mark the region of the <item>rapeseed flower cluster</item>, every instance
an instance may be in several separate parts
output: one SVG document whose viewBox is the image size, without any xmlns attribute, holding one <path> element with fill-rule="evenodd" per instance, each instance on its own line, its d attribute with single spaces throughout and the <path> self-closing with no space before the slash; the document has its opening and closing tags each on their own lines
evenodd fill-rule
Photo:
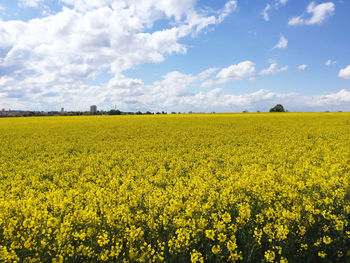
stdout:
<svg viewBox="0 0 350 263">
<path fill-rule="evenodd" d="M 0 262 L 319 262 L 345 262 L 350 253 L 350 113 L 278 114 L 261 114 L 205 114 L 201 115 L 57 117 L 0 119 Z"/>
</svg>

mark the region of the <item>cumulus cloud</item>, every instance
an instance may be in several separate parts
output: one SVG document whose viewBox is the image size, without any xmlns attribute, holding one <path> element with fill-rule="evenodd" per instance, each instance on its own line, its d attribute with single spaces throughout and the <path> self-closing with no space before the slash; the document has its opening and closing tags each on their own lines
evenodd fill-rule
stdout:
<svg viewBox="0 0 350 263">
<path fill-rule="evenodd" d="M 253 62 L 249 61 L 245 61 L 239 63 L 235 65 L 232 65 L 228 67 L 221 70 L 217 75 L 218 79 L 222 80 L 226 82 L 233 80 L 238 80 L 251 77 L 255 72 L 255 65 Z"/>
<path fill-rule="evenodd" d="M 317 106 L 337 106 L 349 104 L 343 108 L 348 111 L 350 108 L 349 106 L 350 100 L 350 91 L 343 89 L 338 92 L 324 95 L 312 96 L 315 100 L 312 104 L 312 105 Z"/>
<path fill-rule="evenodd" d="M 333 2 L 328 2 L 316 5 L 316 3 L 315 2 L 311 2 L 308 6 L 306 12 L 312 16 L 306 19 L 304 15 L 294 17 L 289 20 L 288 24 L 291 25 L 300 25 L 304 24 L 307 25 L 320 24 L 326 20 L 330 16 L 334 15 L 335 10 L 335 6 Z"/>
<path fill-rule="evenodd" d="M 303 65 L 299 65 L 298 68 L 300 70 L 304 70 L 309 66 L 305 64 L 301 64 Z"/>
<path fill-rule="evenodd" d="M 139 88 L 139 93 L 134 93 L 127 91 L 123 94 L 115 92 L 119 89 L 107 89 L 103 95 L 94 98 L 100 107 L 108 107 L 115 104 L 122 109 L 159 111 L 163 110 L 170 111 L 199 111 L 203 112 L 220 111 L 241 111 L 245 109 L 252 111 L 258 110 L 267 111 L 274 105 L 281 103 L 288 109 L 293 111 L 310 110 L 316 111 L 331 110 L 350 110 L 350 90 L 340 90 L 339 92 L 322 95 L 310 95 L 306 96 L 295 93 L 280 93 L 262 89 L 249 93 L 238 95 L 225 93 L 221 88 L 215 87 L 206 91 L 189 92 L 191 85 L 197 85 L 199 75 L 191 75 L 175 71 L 164 75 L 162 79 L 149 85 L 145 85 L 139 80 L 123 78 L 130 84 L 124 86 L 135 87 L 129 91 Z"/>
<path fill-rule="evenodd" d="M 319 24 L 323 22 L 326 18 L 334 14 L 335 8 L 335 7 L 334 3 L 330 2 L 324 3 L 317 5 L 316 6 L 315 2 L 312 2 L 307 8 L 307 12 L 310 14 L 312 14 L 312 17 L 308 20 L 305 22 L 308 24 Z"/>
<path fill-rule="evenodd" d="M 124 76 L 123 72 L 138 65 L 146 63 L 160 63 L 168 56 L 175 53 L 182 54 L 187 53 L 187 47 L 180 41 L 186 37 L 194 37 L 211 26 L 221 23 L 225 17 L 235 10 L 237 4 L 235 0 L 229 0 L 220 10 L 198 9 L 196 0 L 169 0 L 165 1 L 147 0 L 138 1 L 128 0 L 61 0 L 64 6 L 60 12 L 41 18 L 32 19 L 27 22 L 21 21 L 0 21 L 0 77 L 1 103 L 11 97 L 18 102 L 26 100 L 32 103 L 40 98 L 46 102 L 47 108 L 54 103 L 54 98 L 59 103 L 80 94 L 103 102 L 106 91 L 117 90 L 115 94 L 125 94 L 129 96 L 135 96 L 145 89 L 145 85 L 137 79 L 130 80 Z M 101 85 L 93 86 L 88 85 L 102 72 L 108 72 L 111 78 L 106 86 Z M 42 1 L 27 0 L 21 2 L 28 6 L 35 6 Z M 162 21 L 163 27 L 153 27 L 158 21 Z M 203 78 L 211 72 L 201 74 Z M 80 101 L 76 101 L 77 105 L 81 105 Z"/>
<path fill-rule="evenodd" d="M 154 91 L 157 93 L 162 93 L 163 95 L 167 95 L 167 97 L 172 96 L 180 97 L 185 96 L 189 94 L 189 88 L 197 79 L 198 78 L 189 74 L 185 74 L 175 71 L 174 72 L 170 72 L 165 75 L 161 81 L 157 81 L 153 83 L 154 87 Z"/>
<path fill-rule="evenodd" d="M 263 18 L 265 21 L 269 21 L 269 16 L 268 12 L 271 8 L 270 4 L 267 4 L 262 13 Z"/>
<path fill-rule="evenodd" d="M 251 61 L 245 61 L 222 68 L 210 68 L 196 74 L 188 74 L 177 71 L 169 72 L 156 81 L 145 84 L 140 78 L 128 78 L 126 71 L 144 63 L 160 63 L 172 54 L 183 54 L 187 52 L 187 46 L 181 41 L 187 37 L 193 37 L 209 28 L 222 22 L 237 6 L 237 1 L 228 1 L 220 10 L 198 9 L 196 0 L 170 0 L 164 1 L 145 0 L 61 0 L 64 6 L 60 12 L 48 16 L 27 21 L 0 21 L 0 107 L 15 109 L 42 110 L 51 110 L 58 109 L 62 106 L 69 110 L 83 110 L 94 103 L 101 109 L 109 109 L 115 105 L 122 110 L 183 111 L 187 110 L 200 111 L 236 111 L 261 109 L 266 110 L 277 103 L 282 103 L 289 109 L 301 107 L 336 107 L 344 111 L 349 103 L 349 91 L 345 90 L 332 94 L 309 96 L 279 93 L 267 90 L 262 90 L 240 95 L 230 94 L 215 86 L 237 80 L 250 79 L 256 77 L 255 64 Z M 108 78 L 105 83 L 91 84 L 100 73 L 107 72 Z M 283 71 L 286 67 L 281 68 L 276 65 L 268 67 L 272 73 Z M 22 1 L 33 5 L 42 1 Z M 206 87 L 206 90 L 196 91 L 199 87 Z"/>
<path fill-rule="evenodd" d="M 201 86 L 205 88 L 211 87 L 217 85 L 224 84 L 234 80 L 251 79 L 254 77 L 255 71 L 255 65 L 256 64 L 251 61 L 244 61 L 237 64 L 231 65 L 228 67 L 221 69 L 217 74 L 215 78 L 216 79 L 211 79 L 204 82 L 203 82 Z"/>
<path fill-rule="evenodd" d="M 45 0 L 19 0 L 19 2 L 18 2 L 20 7 L 37 7 L 40 3 L 44 1 Z"/>
<path fill-rule="evenodd" d="M 271 63 L 269 67 L 265 69 L 263 69 L 260 73 L 260 75 L 271 75 L 288 70 L 288 66 L 280 67 L 278 67 L 277 63 Z"/>
<path fill-rule="evenodd" d="M 280 35 L 280 37 L 279 42 L 272 48 L 275 49 L 282 49 L 286 48 L 288 44 L 288 40 L 282 35 Z"/>
<path fill-rule="evenodd" d="M 322 95 L 311 95 L 307 96 L 296 93 L 280 93 L 262 89 L 249 93 L 238 95 L 225 93 L 221 88 L 214 88 L 207 91 L 202 91 L 195 93 L 188 92 L 182 93 L 166 93 L 169 91 L 166 83 L 161 83 L 169 76 L 164 76 L 164 80 L 144 88 L 148 91 L 142 95 L 137 96 L 133 95 L 121 97 L 120 94 L 106 93 L 104 97 L 111 99 L 102 101 L 98 106 L 111 105 L 111 101 L 116 102 L 117 105 L 124 109 L 160 111 L 160 110 L 173 111 L 199 111 L 203 112 L 220 111 L 228 112 L 241 111 L 245 109 L 252 111 L 258 110 L 267 111 L 274 105 L 281 102 L 288 110 L 295 111 L 311 110 L 315 111 L 334 110 L 350 110 L 350 90 L 340 90 L 339 92 Z M 165 89 L 164 93 L 158 91 L 161 89 Z M 183 81 L 183 76 L 177 76 Z"/>
<path fill-rule="evenodd" d="M 212 75 L 220 69 L 216 67 L 212 67 L 214 68 L 210 68 L 198 74 L 198 80 L 203 81 L 210 77 Z"/>
<path fill-rule="evenodd" d="M 294 111 L 311 110 L 315 111 L 332 110 L 350 110 L 350 91 L 345 89 L 338 92 L 322 95 L 312 95 L 306 96 L 295 93 L 280 93 L 263 89 L 239 95 L 225 93 L 221 88 L 215 87 L 206 91 L 191 92 L 190 87 L 202 83 L 202 75 L 208 76 L 206 70 L 196 75 L 186 74 L 176 71 L 167 73 L 159 80 L 147 85 L 140 79 L 127 77 L 123 75 L 116 76 L 105 85 L 89 85 L 73 83 L 68 85 L 56 85 L 54 90 L 44 90 L 40 92 L 24 92 L 20 89 L 1 89 L 0 99 L 6 98 L 0 106 L 7 108 L 30 109 L 42 109 L 47 106 L 50 110 L 64 106 L 66 110 L 76 110 L 87 109 L 88 105 L 96 104 L 101 109 L 108 110 L 116 105 L 119 109 L 127 111 L 147 110 L 156 111 L 192 111 L 209 112 L 213 111 L 232 112 L 239 112 L 245 109 L 252 111 L 258 110 L 265 111 L 280 102 L 289 110 Z M 10 83 L 14 80 L 1 77 L 0 85 L 9 86 L 17 83 Z"/>
<path fill-rule="evenodd" d="M 345 79 L 350 79 L 350 65 L 349 65 L 345 68 L 340 70 L 338 76 Z"/>
<path fill-rule="evenodd" d="M 336 64 L 336 61 L 332 61 L 331 59 L 328 59 L 325 63 L 326 66 L 328 66 Z"/>
<path fill-rule="evenodd" d="M 120 1 L 116 0 L 60 0 L 62 2 L 81 12 L 88 12 L 103 7 L 108 6 L 115 10 L 116 10 L 130 6 L 137 15 L 137 17 L 148 18 L 150 23 L 154 22 L 148 17 L 151 12 L 153 18 L 154 17 L 159 19 L 163 14 L 169 18 L 175 18 L 177 22 L 184 18 L 191 20 L 203 19 L 208 21 L 219 23 L 237 7 L 237 0 L 229 0 L 222 9 L 215 13 L 218 16 L 205 16 L 206 19 L 196 11 L 195 5 L 196 7 L 197 0 L 166 0 L 162 1 L 152 0 L 145 0 L 141 1 L 127 0 Z"/>
</svg>

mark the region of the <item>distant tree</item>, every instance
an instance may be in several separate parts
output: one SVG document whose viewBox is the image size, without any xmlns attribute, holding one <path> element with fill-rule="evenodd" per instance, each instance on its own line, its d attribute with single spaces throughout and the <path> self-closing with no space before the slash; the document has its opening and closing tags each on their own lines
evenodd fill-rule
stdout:
<svg viewBox="0 0 350 263">
<path fill-rule="evenodd" d="M 139 115 L 141 115 L 144 114 L 140 111 L 138 111 L 134 114 Z"/>
<path fill-rule="evenodd" d="M 242 113 L 248 113 L 248 110 L 243 110 Z"/>
<path fill-rule="evenodd" d="M 284 107 L 280 104 L 278 104 L 269 110 L 271 111 L 269 112 L 285 112 L 285 111 Z"/>
<path fill-rule="evenodd" d="M 152 112 L 148 111 L 147 110 L 145 114 L 149 115 L 154 114 Z"/>
<path fill-rule="evenodd" d="M 176 112 L 171 112 L 171 114 L 176 114 Z"/>
<path fill-rule="evenodd" d="M 121 115 L 121 111 L 119 110 L 115 110 L 113 109 L 109 111 L 108 114 L 111 115 Z"/>
<path fill-rule="evenodd" d="M 156 112 L 156 114 L 161 114 L 161 112 Z"/>
</svg>

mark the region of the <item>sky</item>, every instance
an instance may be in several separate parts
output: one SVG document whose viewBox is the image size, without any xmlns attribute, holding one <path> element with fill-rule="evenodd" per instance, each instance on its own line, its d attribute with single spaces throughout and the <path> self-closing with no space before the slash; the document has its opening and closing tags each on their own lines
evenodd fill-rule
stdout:
<svg viewBox="0 0 350 263">
<path fill-rule="evenodd" d="M 277 0 L 161 0 L 0 0 L 0 109 L 34 110 L 43 111 L 60 110 L 62 106 L 66 111 L 89 110 L 90 105 L 97 105 L 99 110 L 108 110 L 116 108 L 123 111 L 216 112 L 267 111 L 280 102 L 288 111 L 350 111 L 350 16 L 350 0 L 323 1 Z"/>
</svg>

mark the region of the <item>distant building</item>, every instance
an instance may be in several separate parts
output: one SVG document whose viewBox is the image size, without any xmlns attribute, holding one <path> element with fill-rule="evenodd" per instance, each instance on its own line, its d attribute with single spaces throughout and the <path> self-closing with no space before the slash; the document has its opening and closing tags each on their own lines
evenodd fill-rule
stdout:
<svg viewBox="0 0 350 263">
<path fill-rule="evenodd" d="M 64 113 L 64 108 L 62 106 L 61 111 L 61 113 Z"/>
<path fill-rule="evenodd" d="M 91 107 L 90 105 L 90 113 L 92 114 L 96 114 L 97 112 L 97 106 L 96 105 L 92 105 Z"/>
</svg>

